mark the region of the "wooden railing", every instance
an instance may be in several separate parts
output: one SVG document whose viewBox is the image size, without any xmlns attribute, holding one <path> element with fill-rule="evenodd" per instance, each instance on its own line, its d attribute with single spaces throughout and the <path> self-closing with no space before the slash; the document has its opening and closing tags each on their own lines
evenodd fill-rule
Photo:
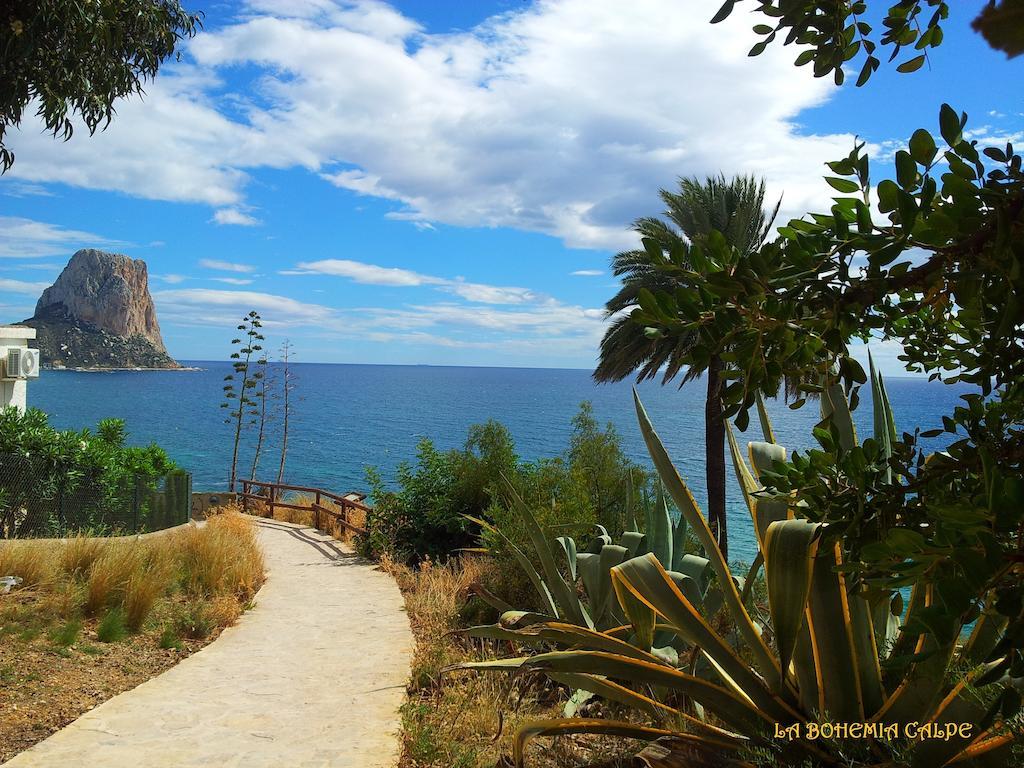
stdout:
<svg viewBox="0 0 1024 768">
<path fill-rule="evenodd" d="M 322 489 L 276 483 L 270 483 L 252 480 L 241 480 L 241 492 L 237 494 L 242 504 L 243 511 L 248 513 L 251 501 L 257 501 L 266 506 L 269 513 L 268 517 L 273 517 L 275 508 L 309 511 L 313 512 L 313 527 L 321 530 L 324 517 L 332 518 L 346 529 L 359 534 L 366 534 L 365 529 L 354 524 L 350 518 L 350 511 L 369 512 L 371 508 L 361 502 L 366 497 L 360 494 L 339 495 Z M 306 506 L 281 500 L 282 492 L 292 492 L 310 494 L 314 500 Z M 335 509 L 323 505 L 325 500 L 339 508 Z M 358 499 L 350 498 L 358 495 Z"/>
</svg>

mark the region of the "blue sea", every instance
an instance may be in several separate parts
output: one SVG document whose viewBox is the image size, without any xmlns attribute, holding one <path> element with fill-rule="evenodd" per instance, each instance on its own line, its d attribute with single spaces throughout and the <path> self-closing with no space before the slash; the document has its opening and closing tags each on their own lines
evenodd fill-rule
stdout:
<svg viewBox="0 0 1024 768">
<path fill-rule="evenodd" d="M 285 482 L 340 491 L 365 490 L 364 467 L 377 466 L 390 481 L 399 462 L 415 459 L 416 444 L 426 436 L 442 449 L 462 446 L 469 425 L 496 418 L 510 429 L 521 458 L 528 460 L 558 455 L 567 447 L 572 418 L 582 400 L 591 401 L 596 418 L 614 425 L 630 458 L 649 465 L 634 415 L 630 382 L 596 385 L 585 370 L 319 364 L 295 364 L 295 390 Z M 45 371 L 29 386 L 29 404 L 48 413 L 54 427 L 79 429 L 93 426 L 104 417 L 124 418 L 133 444 L 160 443 L 182 467 L 193 473 L 195 490 L 223 490 L 227 487 L 232 435 L 221 406 L 223 377 L 232 370 L 228 362 L 183 361 L 195 371 L 103 372 Z M 660 435 L 699 502 L 704 499 L 703 458 L 704 382 L 699 380 L 681 387 L 644 383 L 637 388 Z M 892 378 L 887 384 L 899 431 L 937 427 L 967 389 L 909 378 Z M 793 450 L 812 448 L 811 427 L 818 419 L 816 404 L 792 412 L 784 403 L 768 401 L 778 441 Z M 751 561 L 754 553 L 751 524 L 730 470 L 729 503 L 731 557 Z M 269 440 L 257 477 L 276 480 L 281 421 L 268 424 Z M 871 434 L 870 390 L 864 387 L 857 419 L 862 436 Z M 761 438 L 756 415 L 742 442 Z M 241 475 L 248 477 L 252 442 L 243 451 Z"/>
</svg>

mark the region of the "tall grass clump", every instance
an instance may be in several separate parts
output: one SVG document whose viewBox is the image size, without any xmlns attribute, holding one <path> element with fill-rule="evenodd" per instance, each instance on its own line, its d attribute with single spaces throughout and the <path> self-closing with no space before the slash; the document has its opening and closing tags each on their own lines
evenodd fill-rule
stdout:
<svg viewBox="0 0 1024 768">
<path fill-rule="evenodd" d="M 233 595 L 244 601 L 252 597 L 263 581 L 264 561 L 253 523 L 236 512 L 224 512 L 210 517 L 204 527 L 189 529 L 178 535 L 179 559 L 182 583 L 188 592 L 207 596 Z"/>
<path fill-rule="evenodd" d="M 86 593 L 85 608 L 89 615 L 97 615 L 103 608 L 122 601 L 125 595 L 127 585 L 134 575 L 144 569 L 145 559 L 142 547 L 138 541 L 113 540 L 106 543 L 89 571 L 86 583 Z"/>
<path fill-rule="evenodd" d="M 21 587 L 25 588 L 39 586 L 51 582 L 54 575 L 54 564 L 45 547 L 41 543 L 30 541 L 7 541 L 0 543 L 0 576 L 16 576 L 22 579 Z"/>
<path fill-rule="evenodd" d="M 71 577 L 82 577 L 88 574 L 96 560 L 100 557 L 107 542 L 103 538 L 91 536 L 86 533 L 79 533 L 74 536 L 66 539 L 57 556 L 57 565 L 59 572 Z"/>
</svg>

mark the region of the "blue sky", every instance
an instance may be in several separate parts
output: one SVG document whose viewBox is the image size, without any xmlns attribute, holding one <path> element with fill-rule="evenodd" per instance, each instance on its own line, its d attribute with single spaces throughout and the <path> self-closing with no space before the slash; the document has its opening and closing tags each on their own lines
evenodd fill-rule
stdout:
<svg viewBox="0 0 1024 768">
<path fill-rule="evenodd" d="M 253 307 L 264 315 L 271 347 L 288 337 L 303 361 L 592 367 L 603 328 L 602 305 L 616 288 L 607 266 L 612 253 L 635 243 L 628 224 L 638 216 L 660 213 L 657 192 L 681 175 L 748 172 L 765 174 L 772 196 L 783 195 L 783 219 L 830 205 L 822 163 L 846 155 L 857 135 L 870 143 L 879 179 L 896 145 L 919 126 L 934 127 L 944 99 L 970 114 L 972 134 L 984 144 L 1024 140 L 1024 116 L 1017 92 L 1024 65 L 992 52 L 968 27 L 983 0 L 953 3 L 945 40 L 927 68 L 908 76 L 883 67 L 866 88 L 836 87 L 792 66 L 794 49 L 777 49 L 751 60 L 745 54 L 755 39 L 745 12 L 717 28 L 705 24 L 719 3 L 670 0 L 548 0 L 544 2 L 345 2 L 330 0 L 257 0 L 235 3 L 194 1 L 185 5 L 206 11 L 206 30 L 186 45 L 181 62 L 167 65 L 142 98 L 123 102 L 110 129 L 91 138 L 82 129 L 66 144 L 42 134 L 34 117 L 7 136 L 18 160 L 0 182 L 0 322 L 21 321 L 76 248 L 98 247 L 145 259 L 167 347 L 180 359 L 224 359 L 236 319 Z M 884 371 L 898 372 L 894 348 L 879 348 Z"/>
</svg>

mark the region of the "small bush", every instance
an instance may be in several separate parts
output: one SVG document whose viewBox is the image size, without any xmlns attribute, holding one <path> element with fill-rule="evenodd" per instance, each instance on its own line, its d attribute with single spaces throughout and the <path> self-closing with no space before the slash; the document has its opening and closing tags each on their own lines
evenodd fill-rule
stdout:
<svg viewBox="0 0 1024 768">
<path fill-rule="evenodd" d="M 52 643 L 59 647 L 68 647 L 74 644 L 80 634 L 82 627 L 82 622 L 79 620 L 70 620 L 49 632 L 49 638 Z"/>
<path fill-rule="evenodd" d="M 109 643 L 119 642 L 128 635 L 128 629 L 123 610 L 115 607 L 109 610 L 100 621 L 96 630 L 97 638 L 100 642 Z"/>
<path fill-rule="evenodd" d="M 207 609 L 206 604 L 200 601 L 191 601 L 183 606 L 175 618 L 174 629 L 178 636 L 193 639 L 204 639 L 210 635 L 215 627 L 214 622 Z"/>
<path fill-rule="evenodd" d="M 180 650 L 183 646 L 175 626 L 168 626 L 164 628 L 159 640 L 159 648 L 167 650 Z"/>
</svg>

